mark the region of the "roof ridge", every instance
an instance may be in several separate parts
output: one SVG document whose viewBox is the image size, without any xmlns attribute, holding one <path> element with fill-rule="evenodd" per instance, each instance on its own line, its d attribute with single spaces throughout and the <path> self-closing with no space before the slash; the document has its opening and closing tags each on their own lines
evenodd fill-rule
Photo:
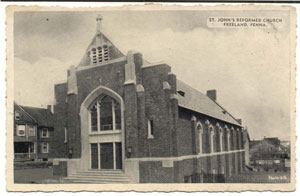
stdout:
<svg viewBox="0 0 300 196">
<path fill-rule="evenodd" d="M 38 123 L 36 119 L 34 118 L 23 108 L 25 106 L 22 106 L 16 103 L 16 104 L 24 113 L 25 111 L 25 115 L 26 114 L 33 120 L 37 123 Z"/>
<path fill-rule="evenodd" d="M 24 108 L 38 109 L 43 110 L 49 110 L 46 108 L 42 108 L 31 106 L 21 106 Z"/>
<path fill-rule="evenodd" d="M 228 111 L 227 109 L 226 109 L 222 106 L 216 101 L 212 100 L 213 101 L 221 108 L 226 112 L 239 124 L 240 124 L 234 116 L 229 112 Z"/>
</svg>

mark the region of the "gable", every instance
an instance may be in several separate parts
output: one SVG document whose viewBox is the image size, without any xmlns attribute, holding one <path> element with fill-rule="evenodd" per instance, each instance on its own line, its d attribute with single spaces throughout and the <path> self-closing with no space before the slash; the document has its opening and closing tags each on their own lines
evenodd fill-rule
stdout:
<svg viewBox="0 0 300 196">
<path fill-rule="evenodd" d="M 19 120 L 15 120 L 17 124 L 37 124 L 36 120 L 25 111 L 24 110 L 22 107 L 15 103 L 14 106 L 14 120 L 16 116 L 16 113 L 19 113 L 19 118 L 20 116 Z"/>
<path fill-rule="evenodd" d="M 113 43 L 108 37 L 107 35 L 106 35 L 102 32 L 95 34 L 87 48 L 83 57 L 79 64 L 79 66 L 83 66 L 96 65 L 100 63 L 105 62 L 105 57 L 103 53 L 105 52 L 104 47 L 107 46 L 107 48 L 109 55 L 108 60 L 112 60 L 120 58 L 125 56 L 123 52 L 118 48 Z M 100 53 L 99 51 L 101 51 L 101 55 L 103 55 L 103 57 L 102 62 L 99 62 L 100 58 L 98 58 Z M 95 64 L 94 57 L 96 57 L 96 62 Z M 94 51 L 96 51 L 95 55 Z"/>
</svg>

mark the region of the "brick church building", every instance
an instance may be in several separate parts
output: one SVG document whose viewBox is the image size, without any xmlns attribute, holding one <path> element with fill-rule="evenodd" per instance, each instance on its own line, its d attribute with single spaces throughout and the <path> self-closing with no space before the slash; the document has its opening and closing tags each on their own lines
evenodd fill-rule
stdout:
<svg viewBox="0 0 300 196">
<path fill-rule="evenodd" d="M 55 85 L 55 103 L 54 107 L 55 125 L 55 148 L 54 173 L 66 174 L 66 179 L 73 182 L 92 183 L 171 183 L 198 182 L 224 182 L 228 176 L 243 172 L 245 165 L 244 137 L 246 133 L 241 124 L 241 120 L 236 119 L 216 101 L 217 96 L 216 90 L 211 90 L 205 95 L 177 79 L 170 66 L 164 63 L 150 63 L 144 60 L 141 53 L 133 51 L 124 54 L 116 47 L 103 31 L 101 25 L 102 17 L 97 17 L 97 31 L 78 66 L 71 66 L 67 74 L 67 82 Z"/>
</svg>

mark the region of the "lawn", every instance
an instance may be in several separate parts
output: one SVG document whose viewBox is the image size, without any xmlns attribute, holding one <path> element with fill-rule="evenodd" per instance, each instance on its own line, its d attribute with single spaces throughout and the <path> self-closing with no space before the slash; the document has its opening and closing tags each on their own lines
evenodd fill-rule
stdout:
<svg viewBox="0 0 300 196">
<path fill-rule="evenodd" d="M 14 182 L 17 183 L 25 184 L 28 183 L 44 183 L 45 180 L 49 179 L 53 179 L 58 178 L 53 176 L 53 169 L 51 168 L 32 168 L 30 169 L 15 169 L 14 172 Z"/>
</svg>

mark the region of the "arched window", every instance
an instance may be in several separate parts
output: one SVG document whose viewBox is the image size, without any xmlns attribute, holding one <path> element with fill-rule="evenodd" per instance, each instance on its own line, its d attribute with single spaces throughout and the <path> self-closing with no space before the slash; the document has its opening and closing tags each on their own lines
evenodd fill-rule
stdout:
<svg viewBox="0 0 300 196">
<path fill-rule="evenodd" d="M 240 131 L 238 127 L 236 130 L 236 150 L 240 150 L 241 146 L 240 145 Z"/>
<path fill-rule="evenodd" d="M 242 128 L 240 136 L 241 138 L 241 149 L 244 149 L 244 143 L 245 145 L 244 141 L 245 142 L 244 138 L 245 140 L 244 136 L 245 138 L 245 132 L 243 128 Z"/>
<path fill-rule="evenodd" d="M 211 148 L 210 152 L 213 153 L 215 152 L 214 141 L 214 130 L 213 126 L 211 126 L 209 127 L 210 139 L 210 150 Z"/>
<path fill-rule="evenodd" d="M 90 128 L 91 132 L 110 131 L 116 130 L 120 130 L 121 128 L 121 119 L 120 104 L 115 100 L 109 96 L 105 95 L 103 95 L 96 99 L 96 101 L 92 103 L 92 104 L 89 109 L 90 115 Z"/>
<path fill-rule="evenodd" d="M 231 146 L 230 143 L 231 145 L 230 139 L 231 141 L 230 135 L 230 131 L 227 127 L 226 129 L 227 137 L 227 151 L 230 151 L 231 150 Z"/>
<path fill-rule="evenodd" d="M 235 150 L 236 146 L 235 145 L 235 140 L 234 140 L 236 136 L 235 135 L 235 129 L 232 127 L 231 126 L 230 133 L 231 137 L 230 140 L 230 144 L 231 142 L 230 146 L 231 148 L 229 149 L 234 150 Z"/>
<path fill-rule="evenodd" d="M 219 149 L 221 153 L 223 150 L 223 130 L 220 126 L 218 129 L 219 137 L 219 142 L 220 148 Z"/>
<path fill-rule="evenodd" d="M 198 130 L 199 145 L 199 154 L 202 154 L 203 153 L 202 146 L 203 145 L 202 142 L 203 128 L 201 123 L 199 122 L 197 122 L 196 126 L 197 132 Z"/>
</svg>

